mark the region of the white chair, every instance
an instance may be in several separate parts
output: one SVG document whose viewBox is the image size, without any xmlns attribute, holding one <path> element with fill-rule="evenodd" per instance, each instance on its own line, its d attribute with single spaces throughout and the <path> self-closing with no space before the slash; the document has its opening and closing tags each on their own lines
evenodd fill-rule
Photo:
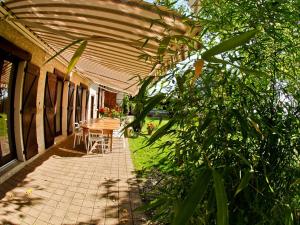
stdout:
<svg viewBox="0 0 300 225">
<path fill-rule="evenodd" d="M 82 129 L 79 124 L 80 123 L 74 123 L 74 140 L 73 147 L 74 149 L 76 145 L 76 141 L 78 145 L 79 144 L 81 143 L 81 140 L 83 140 L 83 134 Z"/>
<path fill-rule="evenodd" d="M 91 152 L 98 147 L 101 147 L 101 153 L 103 154 L 108 148 L 109 150 L 109 143 L 108 138 L 103 135 L 103 130 L 100 130 L 96 132 L 90 131 L 89 130 L 88 138 L 88 142 L 87 153 Z"/>
</svg>

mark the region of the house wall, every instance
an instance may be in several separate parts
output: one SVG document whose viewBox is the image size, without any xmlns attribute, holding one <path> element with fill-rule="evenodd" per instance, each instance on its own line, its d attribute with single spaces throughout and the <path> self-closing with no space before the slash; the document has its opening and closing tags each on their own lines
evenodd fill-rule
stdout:
<svg viewBox="0 0 300 225">
<path fill-rule="evenodd" d="M 89 97 L 88 106 L 87 111 L 88 109 L 87 116 L 88 121 L 91 117 L 91 97 L 94 96 L 93 114 L 93 118 L 96 118 L 97 116 L 97 110 L 96 112 L 97 108 L 98 94 L 98 85 L 94 85 L 96 84 L 92 85 L 91 85 L 89 89 L 90 94 Z"/>
<path fill-rule="evenodd" d="M 32 54 L 31 64 L 32 63 L 40 67 L 40 75 L 38 83 L 37 107 L 36 122 L 36 127 L 38 147 L 38 152 L 40 153 L 45 151 L 44 136 L 44 119 L 43 115 L 44 101 L 44 96 L 46 76 L 47 72 L 53 72 L 55 68 L 62 72 L 66 71 L 66 66 L 57 60 L 55 59 L 46 64 L 43 63 L 51 56 L 45 51 L 33 42 L 28 39 L 22 34 L 4 20 L 0 20 L 0 35 L 6 39 L 20 48 Z M 68 92 L 66 83 L 65 82 L 63 93 L 63 119 L 62 117 L 63 130 L 62 131 L 64 136 L 66 136 L 66 109 L 65 104 L 68 97 Z M 19 160 L 24 161 L 24 156 L 21 150 L 22 146 L 21 143 L 22 139 L 20 130 L 22 126 L 18 124 L 14 127 L 20 129 L 15 132 L 16 134 L 16 144 L 18 144 L 17 153 Z M 82 83 L 89 86 L 88 80 L 84 79 L 76 73 L 73 73 L 69 80 L 78 85 Z M 19 71 L 18 73 L 19 75 L 17 79 L 24 79 L 24 71 Z M 20 97 L 21 89 L 16 89 L 17 95 L 18 93 Z M 20 108 L 19 109 L 15 108 L 16 112 L 20 112 Z M 74 96 L 76 96 L 76 85 L 75 90 Z M 20 103 L 16 106 L 20 107 Z"/>
</svg>

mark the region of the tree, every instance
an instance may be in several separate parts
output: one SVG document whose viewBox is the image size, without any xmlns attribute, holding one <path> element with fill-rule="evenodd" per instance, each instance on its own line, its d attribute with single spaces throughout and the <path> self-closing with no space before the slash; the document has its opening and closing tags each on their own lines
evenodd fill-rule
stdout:
<svg viewBox="0 0 300 225">
<path fill-rule="evenodd" d="M 149 204 L 147 208 L 153 210 L 154 218 L 164 224 L 270 224 L 299 224 L 300 193 L 299 182 L 300 173 L 299 162 L 300 133 L 299 106 L 299 48 L 300 44 L 299 31 L 299 4 L 295 1 L 280 1 L 268 0 L 260 1 L 246 0 L 241 2 L 221 0 L 216 1 L 204 0 L 201 3 L 202 8 L 198 13 L 190 16 L 193 20 L 186 19 L 193 26 L 203 25 L 201 33 L 194 40 L 183 36 L 169 36 L 163 40 L 157 58 L 165 57 L 165 52 L 171 51 L 172 43 L 188 45 L 188 55 L 198 56 L 193 67 L 187 60 L 181 68 L 176 67 L 158 78 L 146 78 L 138 95 L 142 97 L 146 90 L 160 80 L 176 81 L 176 88 L 165 94 L 160 93 L 146 98 L 137 115 L 136 123 L 143 121 L 148 111 L 162 102 L 169 101 L 168 110 L 174 114 L 167 124 L 158 129 L 147 142 L 150 145 L 165 135 L 169 135 L 168 141 L 161 143 L 161 150 L 169 153 L 163 162 L 168 166 L 161 172 L 166 178 L 161 182 L 163 189 L 158 186 L 153 191 L 156 197 Z M 201 42 L 202 48 L 198 49 L 197 42 Z"/>
</svg>

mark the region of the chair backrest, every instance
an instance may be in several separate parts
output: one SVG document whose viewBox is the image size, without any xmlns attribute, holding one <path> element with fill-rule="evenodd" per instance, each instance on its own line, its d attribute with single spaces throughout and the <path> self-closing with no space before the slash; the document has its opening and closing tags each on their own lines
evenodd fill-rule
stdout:
<svg viewBox="0 0 300 225">
<path fill-rule="evenodd" d="M 81 132 L 81 128 L 79 124 L 80 123 L 75 122 L 74 125 L 74 132 L 77 133 Z"/>
<path fill-rule="evenodd" d="M 89 138 L 96 138 L 103 137 L 103 130 L 99 130 L 95 131 L 91 130 L 89 132 Z"/>
<path fill-rule="evenodd" d="M 80 123 L 78 124 L 82 125 L 87 123 L 87 121 L 85 120 L 83 120 L 78 122 Z"/>
</svg>

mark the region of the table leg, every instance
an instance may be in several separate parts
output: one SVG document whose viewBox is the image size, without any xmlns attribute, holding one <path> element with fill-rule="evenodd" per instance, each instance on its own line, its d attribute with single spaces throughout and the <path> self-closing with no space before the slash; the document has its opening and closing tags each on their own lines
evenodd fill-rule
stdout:
<svg viewBox="0 0 300 225">
<path fill-rule="evenodd" d="M 113 133 L 111 131 L 110 136 L 110 150 L 112 153 L 112 145 L 113 137 Z"/>
</svg>

